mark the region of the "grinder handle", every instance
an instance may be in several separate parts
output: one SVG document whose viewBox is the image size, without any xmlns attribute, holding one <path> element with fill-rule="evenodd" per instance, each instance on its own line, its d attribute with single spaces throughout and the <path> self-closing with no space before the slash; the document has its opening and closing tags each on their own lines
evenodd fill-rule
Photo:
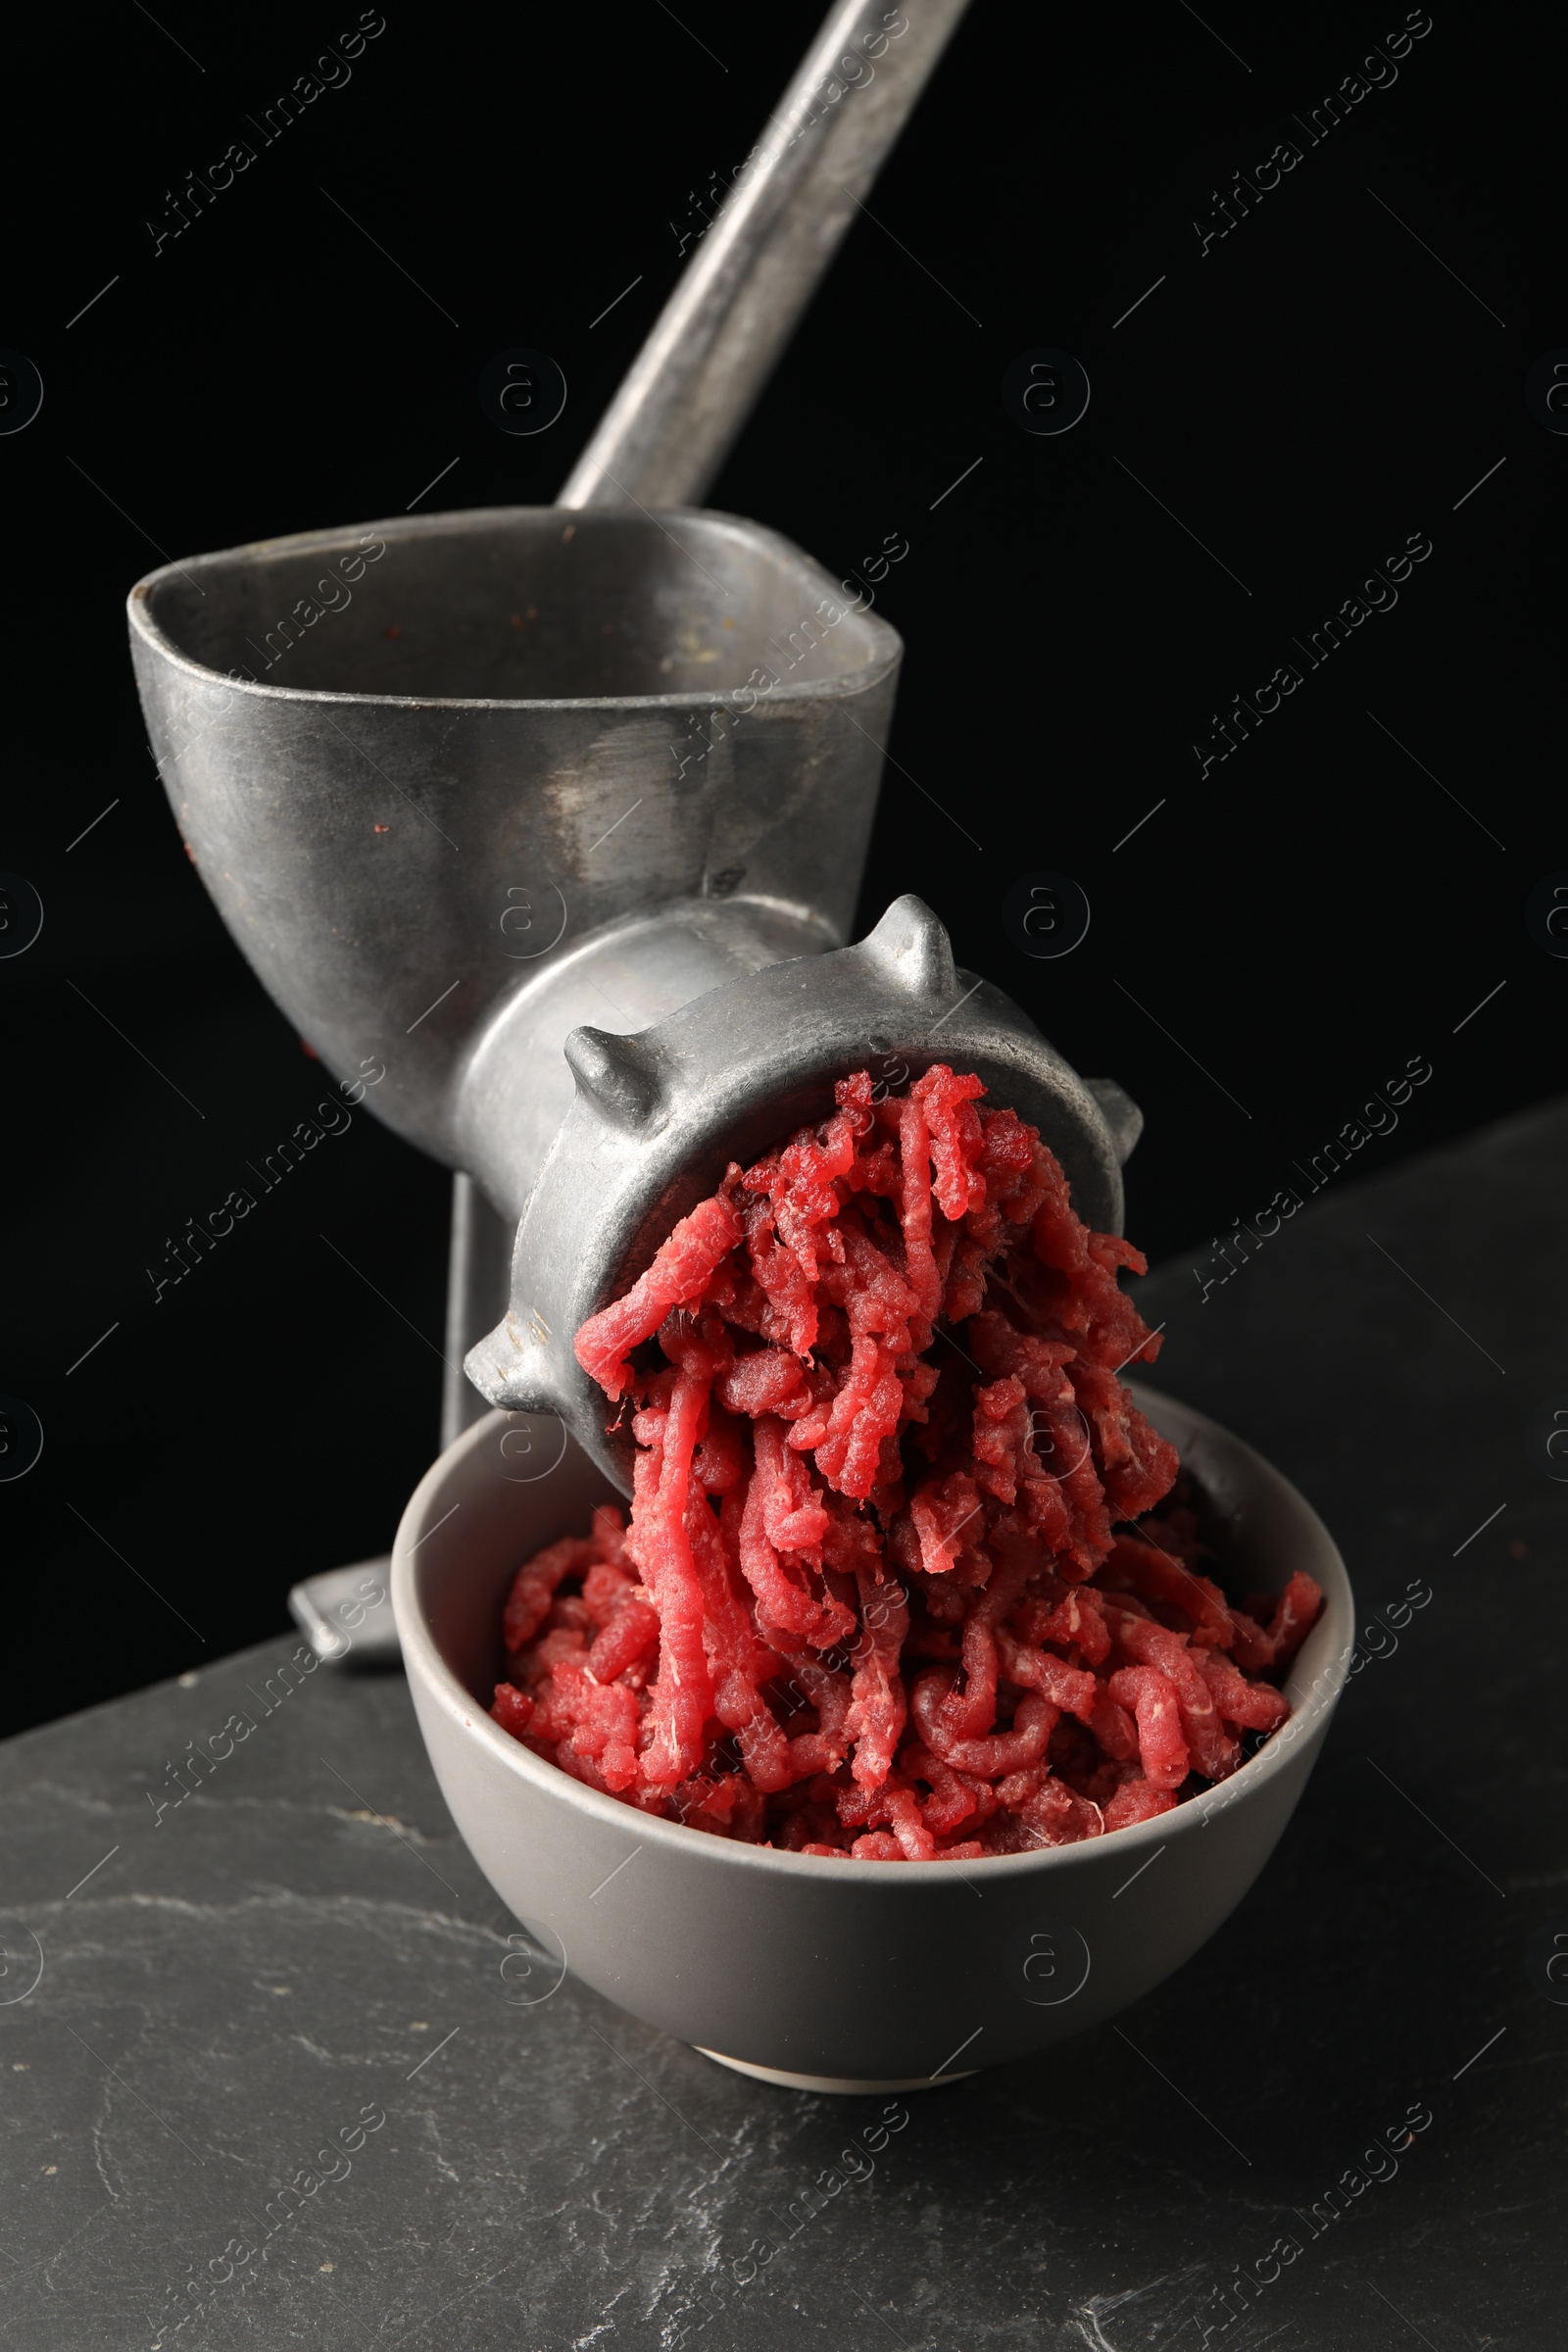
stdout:
<svg viewBox="0 0 1568 2352">
<path fill-rule="evenodd" d="M 691 260 L 556 503 L 566 508 L 673 508 L 701 503 L 967 5 L 967 0 L 907 0 L 897 8 L 878 0 L 838 0 Z"/>
</svg>

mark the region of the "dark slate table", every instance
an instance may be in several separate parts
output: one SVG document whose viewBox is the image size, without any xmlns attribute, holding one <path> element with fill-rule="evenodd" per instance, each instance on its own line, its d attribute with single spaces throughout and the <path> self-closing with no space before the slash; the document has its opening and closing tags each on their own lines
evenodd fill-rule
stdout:
<svg viewBox="0 0 1568 2352">
<path fill-rule="evenodd" d="M 325 1668 L 284 1692 L 285 1641 L 14 1741 L 0 1757 L 4 1842 L 0 2052 L 6 2190 L 0 2225 L 0 2341 L 8 2348 L 283 2345 L 567 2352 L 613 2346 L 1049 2347 L 1471 2352 L 1560 2345 L 1568 1989 L 1547 1972 L 1553 1934 L 1568 1953 L 1561 1607 L 1566 1489 L 1551 1482 L 1543 1412 L 1568 1402 L 1568 1106 L 1551 1106 L 1354 1189 L 1334 1186 L 1251 1254 L 1166 1268 L 1147 1287 L 1170 1331 L 1159 1378 L 1264 1448 L 1315 1500 L 1344 1544 L 1372 1642 L 1297 1820 L 1253 1894 L 1205 1951 L 1136 2009 L 1049 2056 L 897 2102 L 790 2095 L 736 2078 L 531 1962 L 445 1817 L 399 1677 L 358 1681 Z M 169 1769 L 240 1708 L 258 1728 L 176 1810 Z M 1362 2152 L 1420 2124 L 1373 2181 Z M 1397 1599 L 1414 1580 L 1432 1598 L 1400 1626 Z"/>
</svg>

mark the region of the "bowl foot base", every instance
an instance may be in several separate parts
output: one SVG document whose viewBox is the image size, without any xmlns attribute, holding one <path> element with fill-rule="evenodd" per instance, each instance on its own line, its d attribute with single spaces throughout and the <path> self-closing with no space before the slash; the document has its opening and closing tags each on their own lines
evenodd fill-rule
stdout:
<svg viewBox="0 0 1568 2352">
<path fill-rule="evenodd" d="M 871 2079 L 829 2077 L 779 2070 L 737 2059 L 700 2045 L 693 2045 L 702 2054 L 718 2064 L 746 2076 L 778 2086 L 808 2092 L 853 2095 L 906 2092 L 945 2085 L 971 2078 L 979 2069 L 960 2070 L 931 2078 Z"/>
</svg>

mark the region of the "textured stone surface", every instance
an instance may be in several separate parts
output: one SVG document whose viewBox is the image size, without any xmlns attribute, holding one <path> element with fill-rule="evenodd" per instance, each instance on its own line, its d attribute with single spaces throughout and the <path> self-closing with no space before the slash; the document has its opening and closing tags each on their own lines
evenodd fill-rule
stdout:
<svg viewBox="0 0 1568 2352">
<path fill-rule="evenodd" d="M 16 1740 L 0 1753 L 5 1972 L 0 1981 L 0 2344 L 10 2347 L 433 2346 L 545 2352 L 617 2344 L 995 2348 L 1335 2347 L 1473 2352 L 1560 2342 L 1561 2157 L 1568 2021 L 1526 1975 L 1531 1935 L 1568 1924 L 1560 1596 L 1568 1495 L 1526 1451 L 1531 1410 L 1568 1388 L 1568 1106 L 1553 1106 L 1352 1191 L 1329 1191 L 1204 1298 L 1190 1266 L 1166 1268 L 1144 1289 L 1170 1335 L 1157 1377 L 1259 1446 L 1311 1495 L 1346 1548 L 1363 1622 L 1420 1578 L 1433 1597 L 1352 1682 L 1315 1783 L 1255 1892 L 1200 1955 L 1139 2007 L 1047 2058 L 896 2102 L 784 2094 L 733 2076 L 527 1962 L 444 1815 L 400 1680 L 352 1680 L 321 1669 L 280 1696 L 285 1642 Z M 1318 2225 L 1309 2207 L 1414 2105 L 1432 2114 L 1390 2177 Z M 242 1709 L 256 1728 L 177 1809 L 167 1767 Z M 1252 2279 L 1245 2319 L 1217 2298 L 1238 2268 Z M 1277 2278 L 1256 2283 L 1278 2237 L 1301 2248 Z M 200 2278 L 203 2307 L 174 2332 L 181 2284 Z M 1158 1902 L 1157 1863 L 1125 1899 Z"/>
</svg>

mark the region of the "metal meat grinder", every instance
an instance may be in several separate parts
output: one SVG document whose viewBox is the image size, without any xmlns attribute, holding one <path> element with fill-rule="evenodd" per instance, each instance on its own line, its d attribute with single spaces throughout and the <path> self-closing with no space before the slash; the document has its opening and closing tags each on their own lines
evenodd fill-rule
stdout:
<svg viewBox="0 0 1568 2352">
<path fill-rule="evenodd" d="M 942 922 L 916 898 L 899 899 L 860 944 L 849 946 L 903 647 L 858 582 L 841 584 L 773 531 L 697 506 L 963 10 L 963 0 L 908 0 L 905 11 L 853 2 L 834 9 L 556 505 L 438 514 L 265 542 L 166 566 L 137 584 L 128 605 L 137 684 L 159 768 L 196 867 L 257 973 L 334 1076 L 349 1089 L 385 1070 L 365 1101 L 395 1130 L 456 1170 L 444 1443 L 489 1402 L 520 1415 L 554 1415 L 623 1489 L 630 1465 L 571 1349 L 574 1330 L 642 1269 L 677 1216 L 786 1129 L 832 1109 L 834 1080 L 868 1063 L 896 1078 L 942 1060 L 971 1070 L 1040 1130 L 1063 1162 L 1082 1215 L 1119 1231 L 1122 1162 L 1142 1122 L 1119 1087 L 1081 1079 L 999 989 L 956 968 Z"/>
</svg>

